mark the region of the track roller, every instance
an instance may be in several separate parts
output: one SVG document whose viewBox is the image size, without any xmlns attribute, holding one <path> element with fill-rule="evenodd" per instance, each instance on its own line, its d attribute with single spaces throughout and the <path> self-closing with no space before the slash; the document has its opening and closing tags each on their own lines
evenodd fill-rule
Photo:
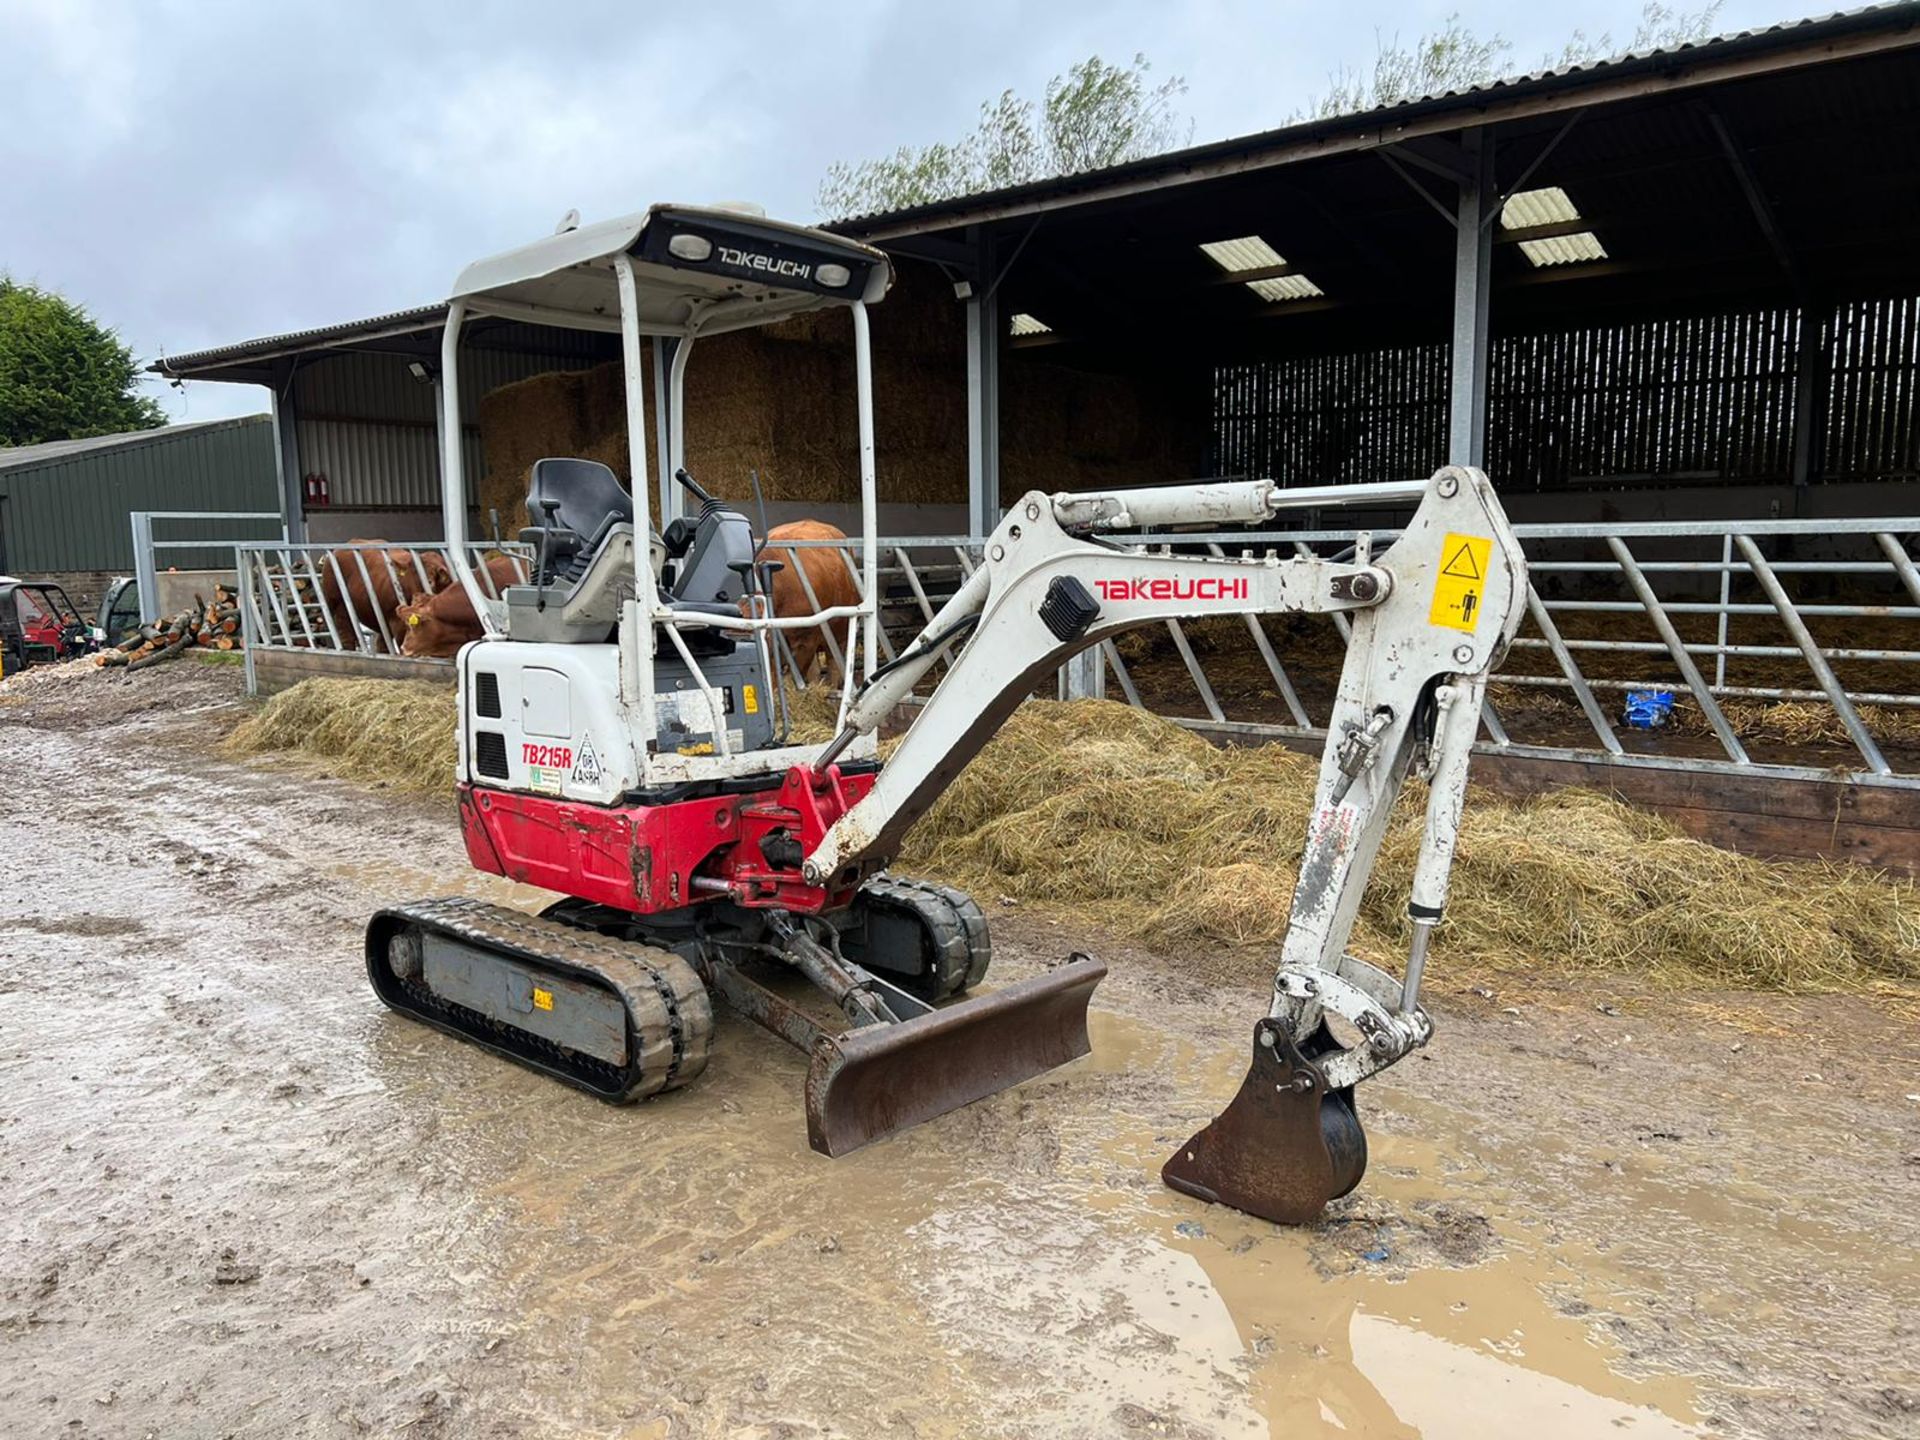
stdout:
<svg viewBox="0 0 1920 1440">
<path fill-rule="evenodd" d="M 670 951 L 595 934 L 561 923 L 461 897 L 417 902 L 379 911 L 369 923 L 366 941 L 367 974 L 378 997 L 396 1011 L 615 1103 L 633 1101 L 690 1083 L 705 1067 L 712 1037 L 712 1009 L 704 985 L 689 963 Z"/>
</svg>

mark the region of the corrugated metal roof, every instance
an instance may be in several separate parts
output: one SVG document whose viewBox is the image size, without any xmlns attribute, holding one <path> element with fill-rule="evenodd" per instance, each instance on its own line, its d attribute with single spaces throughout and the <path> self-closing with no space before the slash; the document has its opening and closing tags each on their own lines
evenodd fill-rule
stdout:
<svg viewBox="0 0 1920 1440">
<path fill-rule="evenodd" d="M 1422 112 L 1446 110 L 1532 90 L 1578 90 L 1579 86 L 1682 61 L 1692 63 L 1749 48 L 1821 38 L 1821 31 L 1914 25 L 1920 18 L 1920 0 L 1892 0 L 1888 3 L 1775 23 L 1670 47 L 1623 52 L 1608 58 L 1527 72 L 1464 88 L 1411 98 L 1371 110 L 1297 123 L 1117 164 L 888 211 L 878 211 L 832 220 L 826 228 L 860 234 L 912 219 L 930 219 L 979 207 L 1130 177 L 1145 177 L 1164 170 L 1169 180 L 1215 159 L 1346 131 L 1391 128 Z"/>
<path fill-rule="evenodd" d="M 318 344 L 349 342 L 372 334 L 409 329 L 425 330 L 439 328 L 445 321 L 448 306 L 443 302 L 334 325 L 284 333 L 195 352 L 159 358 L 149 369 L 162 374 L 175 374 L 210 363 L 225 363 L 286 348 L 305 348 Z"/>
<path fill-rule="evenodd" d="M 12 471 L 30 468 L 90 453 L 134 448 L 180 440 L 194 434 L 270 422 L 270 416 L 263 415 L 171 424 L 149 430 L 124 432 L 100 436 L 44 442 L 28 446 L 0 448 L 0 471 Z"/>
</svg>

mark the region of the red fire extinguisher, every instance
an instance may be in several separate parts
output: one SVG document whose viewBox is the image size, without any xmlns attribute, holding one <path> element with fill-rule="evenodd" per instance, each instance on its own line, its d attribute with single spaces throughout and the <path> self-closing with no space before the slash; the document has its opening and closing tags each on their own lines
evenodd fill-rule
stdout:
<svg viewBox="0 0 1920 1440">
<path fill-rule="evenodd" d="M 328 477 L 323 473 L 309 473 L 304 478 L 304 488 L 305 504 L 310 507 L 330 505 L 330 494 Z"/>
</svg>

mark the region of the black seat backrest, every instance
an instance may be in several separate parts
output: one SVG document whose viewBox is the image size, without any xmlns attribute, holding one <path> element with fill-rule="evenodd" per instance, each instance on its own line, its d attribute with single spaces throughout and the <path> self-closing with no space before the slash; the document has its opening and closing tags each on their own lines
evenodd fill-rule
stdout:
<svg viewBox="0 0 1920 1440">
<path fill-rule="evenodd" d="M 558 500 L 551 527 L 573 532 L 590 548 L 610 525 L 633 522 L 632 498 L 609 467 L 597 461 L 574 458 L 543 458 L 531 466 L 527 508 L 531 525 L 537 528 L 549 525 L 542 500 Z"/>
</svg>

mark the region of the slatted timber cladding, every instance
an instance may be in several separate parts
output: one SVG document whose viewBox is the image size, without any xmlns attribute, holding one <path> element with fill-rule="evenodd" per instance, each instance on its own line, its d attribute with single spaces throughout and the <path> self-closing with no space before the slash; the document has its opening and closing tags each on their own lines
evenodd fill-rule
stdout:
<svg viewBox="0 0 1920 1440">
<path fill-rule="evenodd" d="M 1910 478 L 1920 471 L 1920 435 L 1916 426 L 1916 391 L 1920 389 L 1920 299 L 1912 297 L 1893 300 L 1847 303 L 1836 308 L 1828 331 L 1829 377 L 1823 472 L 1828 479 Z"/>
<path fill-rule="evenodd" d="M 1496 337 L 1490 354 L 1488 467 L 1505 489 L 1546 491 L 1667 480 L 1701 483 L 1784 482 L 1791 477 L 1801 315 L 1794 308 L 1778 307 Z M 1272 477 L 1290 485 L 1376 482 L 1429 472 L 1444 461 L 1448 397 L 1448 349 L 1438 343 L 1347 354 L 1284 357 L 1215 367 L 1212 473 Z M 1893 478 L 1920 473 L 1920 298 L 1846 302 L 1822 313 L 1821 346 L 1828 373 L 1816 393 L 1824 441 L 1813 478 L 1833 481 Z"/>
</svg>

